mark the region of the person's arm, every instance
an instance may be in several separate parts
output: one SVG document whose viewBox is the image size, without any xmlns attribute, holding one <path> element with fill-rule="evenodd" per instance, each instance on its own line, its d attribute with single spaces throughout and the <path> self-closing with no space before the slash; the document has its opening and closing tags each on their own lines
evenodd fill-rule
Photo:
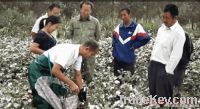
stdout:
<svg viewBox="0 0 200 109">
<path fill-rule="evenodd" d="M 69 24 L 69 28 L 67 30 L 67 34 L 66 38 L 68 39 L 72 39 L 74 33 L 73 28 L 73 20 L 71 20 Z"/>
<path fill-rule="evenodd" d="M 132 48 L 136 49 L 146 44 L 150 41 L 150 37 L 146 31 L 145 33 L 145 31 L 141 25 L 139 24 L 138 23 L 138 27 L 136 31 L 137 31 L 136 37 L 136 41 L 133 43 Z"/>
<path fill-rule="evenodd" d="M 101 37 L 101 25 L 99 21 L 97 21 L 95 32 L 95 37 L 96 41 L 99 41 Z"/>
<path fill-rule="evenodd" d="M 115 44 L 117 39 L 118 39 L 119 35 L 120 34 L 116 32 L 120 30 L 118 30 L 119 26 L 119 24 L 112 32 L 112 46 L 113 48 Z"/>
<path fill-rule="evenodd" d="M 45 51 L 39 48 L 39 44 L 34 42 L 32 42 L 31 45 L 31 52 L 35 53 L 36 54 L 41 54 Z"/>
<path fill-rule="evenodd" d="M 70 90 L 75 94 L 78 94 L 79 92 L 79 88 L 72 80 L 67 77 L 69 76 L 65 76 L 61 70 L 62 66 L 56 63 L 54 63 L 52 70 L 54 76 L 58 78 L 59 80 L 64 82 L 65 84 L 69 85 Z"/>
<path fill-rule="evenodd" d="M 76 84 L 78 85 L 79 89 L 82 89 L 83 88 L 83 84 L 81 71 L 77 70 L 75 70 L 75 76 Z"/>
<path fill-rule="evenodd" d="M 32 39 L 34 40 L 35 37 L 37 33 L 33 32 L 31 32 Z"/>
<path fill-rule="evenodd" d="M 74 64 L 73 67 L 75 71 L 75 78 L 76 82 L 79 87 L 79 89 L 82 89 L 83 85 L 82 77 L 81 70 L 82 61 L 82 57 L 78 57 L 78 58 Z"/>
<path fill-rule="evenodd" d="M 166 72 L 170 74 L 174 74 L 174 70 L 178 64 L 182 56 L 184 44 L 186 39 L 185 37 L 185 33 L 183 31 L 181 34 L 177 34 L 176 40 L 174 40 L 173 45 L 172 51 L 171 53 L 169 63 L 168 61 L 165 67 Z"/>
<path fill-rule="evenodd" d="M 114 33 L 113 31 L 112 36 L 112 47 L 114 47 L 116 42 L 116 37 L 117 37 Z"/>
<path fill-rule="evenodd" d="M 142 36 L 137 36 L 136 42 L 133 44 L 133 48 L 135 49 L 139 48 L 144 45 L 148 43 L 150 40 L 150 35 L 149 37 L 147 33 L 146 35 Z"/>
<path fill-rule="evenodd" d="M 31 44 L 31 52 L 35 53 L 36 54 L 41 54 L 46 50 L 44 50 L 40 48 L 40 44 L 44 43 L 45 41 L 44 37 L 43 36 L 43 35 L 38 33 L 38 35 L 37 33 L 32 43 Z"/>
</svg>

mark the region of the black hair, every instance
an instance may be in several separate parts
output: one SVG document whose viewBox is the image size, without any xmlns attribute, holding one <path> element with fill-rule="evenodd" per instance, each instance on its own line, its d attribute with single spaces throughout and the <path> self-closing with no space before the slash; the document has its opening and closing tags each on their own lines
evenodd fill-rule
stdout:
<svg viewBox="0 0 200 109">
<path fill-rule="evenodd" d="M 121 8 L 119 12 L 126 11 L 128 15 L 129 14 L 130 16 L 130 9 L 128 8 L 122 8 L 122 10 Z"/>
<path fill-rule="evenodd" d="M 90 50 L 94 51 L 98 49 L 99 49 L 99 45 L 98 42 L 92 39 L 90 39 L 86 41 L 82 44 L 85 46 L 90 48 Z"/>
<path fill-rule="evenodd" d="M 60 18 L 59 16 L 48 16 L 50 17 L 46 18 L 46 22 L 45 25 L 47 25 L 50 21 L 52 24 L 56 24 L 61 23 Z"/>
<path fill-rule="evenodd" d="M 85 1 L 80 2 L 80 10 L 82 8 L 83 4 L 90 5 L 92 10 L 94 8 L 94 4 L 91 2 L 87 0 L 83 0 Z"/>
<path fill-rule="evenodd" d="M 60 8 L 60 5 L 54 3 L 52 4 L 47 8 L 50 10 L 52 10 L 54 7 L 59 8 Z"/>
<path fill-rule="evenodd" d="M 177 6 L 174 4 L 167 4 L 164 9 L 164 12 L 171 12 L 169 13 L 173 16 L 171 17 L 175 17 L 179 15 L 179 11 Z"/>
</svg>

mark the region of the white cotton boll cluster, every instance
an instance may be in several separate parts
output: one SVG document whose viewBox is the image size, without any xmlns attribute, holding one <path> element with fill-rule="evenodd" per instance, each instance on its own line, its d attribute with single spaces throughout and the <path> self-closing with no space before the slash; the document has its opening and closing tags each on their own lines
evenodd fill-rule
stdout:
<svg viewBox="0 0 200 109">
<path fill-rule="evenodd" d="M 147 69 L 149 62 L 150 54 L 152 49 L 153 41 L 146 45 L 136 50 L 137 58 L 137 63 L 135 67 L 135 72 L 132 77 L 131 75 L 123 71 L 120 73 L 125 73 L 124 77 L 120 76 L 121 82 L 114 76 L 113 71 L 113 66 L 112 59 L 113 61 L 112 52 L 112 38 L 105 38 L 99 41 L 100 45 L 100 50 L 96 56 L 95 65 L 95 70 L 93 80 L 88 87 L 88 101 L 90 105 L 91 109 L 102 109 L 123 107 L 123 109 L 135 109 L 141 107 L 147 108 L 151 108 L 153 106 L 146 105 L 134 106 L 127 103 L 126 104 L 122 104 L 117 96 L 118 95 L 123 95 L 129 97 L 131 92 L 136 96 L 149 96 L 148 83 L 147 78 L 148 74 Z M 26 109 L 31 107 L 32 97 L 27 77 L 28 70 L 28 66 L 33 59 L 34 58 L 30 52 L 29 46 L 30 48 L 31 39 L 22 38 L 4 37 L 0 37 L 0 73 L 0 108 L 2 109 L 6 108 L 11 109 Z M 200 39 L 193 42 L 195 47 L 194 53 L 192 57 L 193 60 L 189 63 L 184 80 L 183 87 L 184 96 L 200 96 L 200 86 L 198 83 L 200 82 L 199 78 L 200 74 Z M 70 42 L 70 40 L 61 40 L 60 43 L 66 42 Z"/>
<path fill-rule="evenodd" d="M 119 91 L 118 89 L 116 92 L 116 95 L 120 95 L 121 93 L 120 89 Z"/>
<path fill-rule="evenodd" d="M 89 109 L 102 109 L 97 105 L 90 105 L 89 103 L 89 107 L 88 105 Z"/>
</svg>

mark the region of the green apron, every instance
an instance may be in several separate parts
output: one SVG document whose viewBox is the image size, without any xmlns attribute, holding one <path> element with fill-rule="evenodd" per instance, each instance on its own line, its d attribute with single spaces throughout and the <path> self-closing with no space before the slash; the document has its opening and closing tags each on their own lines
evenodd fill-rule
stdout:
<svg viewBox="0 0 200 109">
<path fill-rule="evenodd" d="M 33 60 L 28 69 L 28 81 L 29 81 L 32 92 L 33 98 L 33 105 L 38 109 L 53 109 L 53 107 L 41 97 L 38 95 L 36 90 L 35 89 L 35 85 L 37 81 L 37 79 L 43 76 L 47 76 L 52 77 L 49 66 L 48 58 L 46 56 L 42 55 L 38 56 L 37 58 Z M 50 87 L 54 93 L 58 96 L 65 96 L 67 93 L 67 89 L 65 88 L 61 85 L 60 84 L 52 83 L 50 86 Z M 53 65 L 51 62 L 50 65 L 51 69 L 53 66 Z"/>
</svg>

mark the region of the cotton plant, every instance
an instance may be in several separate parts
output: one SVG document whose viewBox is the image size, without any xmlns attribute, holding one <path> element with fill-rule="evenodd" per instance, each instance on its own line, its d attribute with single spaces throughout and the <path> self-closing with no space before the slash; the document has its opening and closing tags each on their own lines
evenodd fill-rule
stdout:
<svg viewBox="0 0 200 109">
<path fill-rule="evenodd" d="M 102 34 L 108 38 L 102 38 L 99 42 L 100 46 L 100 50 L 96 56 L 94 76 L 93 80 L 88 87 L 87 101 L 89 109 L 140 109 L 144 108 L 146 109 L 150 109 L 158 106 L 150 105 L 145 105 L 143 104 L 135 105 L 128 103 L 122 103 L 117 96 L 121 95 L 134 97 L 139 96 L 149 96 L 148 81 L 147 82 L 148 73 L 147 69 L 149 64 L 152 47 L 154 42 L 154 38 L 146 45 L 140 48 L 135 51 L 137 56 L 135 71 L 131 77 L 128 72 L 122 71 L 120 72 L 126 74 L 121 78 L 123 82 L 119 86 L 119 82 L 116 78 L 113 73 L 113 67 L 112 60 L 113 62 L 112 51 L 112 39 L 111 32 L 107 33 L 109 31 L 107 26 Z M 11 109 L 33 109 L 32 104 L 31 106 L 32 98 L 31 91 L 27 80 L 28 66 L 34 58 L 30 52 L 30 44 L 32 40 L 28 34 L 25 39 L 24 37 L 29 31 L 22 30 L 21 31 L 19 27 L 15 27 L 19 30 L 17 34 L 12 34 L 16 31 L 9 32 L 11 31 L 6 27 L 0 29 L 0 87 L 1 87 L 0 92 L 0 108 L 2 109 L 6 108 Z M 192 56 L 192 60 L 189 64 L 186 73 L 183 84 L 182 93 L 183 96 L 191 96 L 200 97 L 200 87 L 199 83 L 200 81 L 199 77 L 200 65 L 200 39 L 193 39 L 194 47 L 194 52 Z M 70 40 L 62 38 L 58 40 L 58 43 L 70 43 Z M 117 22 L 112 22 L 113 25 Z M 68 74 L 68 71 L 65 72 Z M 68 75 L 71 76 L 71 73 Z"/>
<path fill-rule="evenodd" d="M 121 95 L 128 96 L 129 96 L 130 93 L 134 93 L 136 95 L 142 94 L 136 84 L 142 80 L 139 81 L 140 77 L 139 75 L 133 75 L 131 76 L 130 72 L 124 71 L 121 72 L 121 73 L 126 75 L 123 76 L 115 77 L 113 73 L 113 69 L 112 62 L 113 58 L 111 54 L 112 46 L 111 48 L 112 39 L 110 38 L 106 38 L 100 42 L 100 50 L 98 55 L 97 53 L 96 68 L 96 73 L 95 71 L 96 76 L 94 76 L 94 84 L 89 86 L 89 88 L 92 87 L 91 91 L 92 90 L 96 90 L 93 92 L 97 92 L 96 94 L 92 94 L 91 101 L 91 103 L 97 103 L 101 105 L 103 104 L 104 105 L 100 108 L 104 108 L 108 106 L 111 108 L 119 107 L 121 108 L 125 108 L 126 105 L 130 106 L 128 105 L 130 104 L 125 104 L 121 103 L 121 101 L 117 97 Z M 116 79 L 118 78 L 122 80 L 122 84 L 120 86 L 120 82 Z M 103 103 L 99 101 L 101 101 L 106 101 Z M 144 84 L 139 84 L 142 85 Z M 103 99 L 105 100 L 100 100 Z"/>
</svg>

